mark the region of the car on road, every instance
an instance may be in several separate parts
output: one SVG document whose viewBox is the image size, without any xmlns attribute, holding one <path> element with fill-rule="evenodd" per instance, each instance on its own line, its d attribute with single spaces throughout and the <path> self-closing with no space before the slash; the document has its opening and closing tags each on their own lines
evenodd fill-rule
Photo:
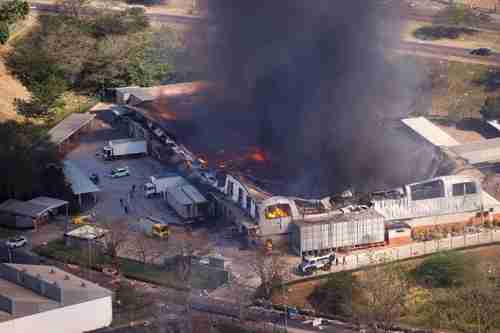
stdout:
<svg viewBox="0 0 500 333">
<path fill-rule="evenodd" d="M 27 240 L 26 237 L 22 236 L 18 236 L 7 240 L 5 244 L 6 244 L 7 247 L 12 248 L 17 248 L 25 246 L 27 244 Z"/>
<path fill-rule="evenodd" d="M 470 51 L 471 56 L 472 55 L 481 56 L 489 56 L 493 53 L 492 52 L 489 48 L 477 48 Z"/>
<path fill-rule="evenodd" d="M 131 176 L 130 175 L 128 167 L 123 167 L 119 168 L 113 168 L 111 171 L 111 177 L 114 178 L 119 178 L 127 176 Z"/>
</svg>

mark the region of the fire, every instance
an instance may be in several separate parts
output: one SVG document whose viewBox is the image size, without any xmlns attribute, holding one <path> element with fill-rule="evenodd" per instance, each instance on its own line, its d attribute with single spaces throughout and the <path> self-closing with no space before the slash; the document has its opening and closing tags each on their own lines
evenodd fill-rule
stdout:
<svg viewBox="0 0 500 333">
<path fill-rule="evenodd" d="M 206 165 L 208 164 L 208 161 L 203 158 L 199 157 L 198 160 L 201 164 Z"/>
<path fill-rule="evenodd" d="M 286 211 L 281 208 L 277 206 L 272 206 L 274 207 L 270 207 L 267 209 L 265 214 L 267 219 L 283 218 L 288 217 L 289 217 L 289 215 Z"/>
<path fill-rule="evenodd" d="M 250 155 L 250 159 L 251 159 L 258 162 L 262 162 L 266 161 L 266 157 L 264 153 L 264 152 L 259 149 L 255 149 Z"/>
</svg>

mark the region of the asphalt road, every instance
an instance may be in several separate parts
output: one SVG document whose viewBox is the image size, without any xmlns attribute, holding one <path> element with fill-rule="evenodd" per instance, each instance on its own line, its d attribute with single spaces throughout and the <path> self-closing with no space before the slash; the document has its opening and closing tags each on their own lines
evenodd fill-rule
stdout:
<svg viewBox="0 0 500 333">
<path fill-rule="evenodd" d="M 500 66 L 500 53 L 493 53 L 488 56 L 476 56 L 470 54 L 471 49 L 459 48 L 441 45 L 432 44 L 421 42 L 423 43 L 415 42 L 401 41 L 397 51 L 404 51 L 414 53 L 424 53 L 441 57 L 457 57 L 472 61 L 473 62 L 486 62 L 489 64 L 496 66 Z"/>
</svg>

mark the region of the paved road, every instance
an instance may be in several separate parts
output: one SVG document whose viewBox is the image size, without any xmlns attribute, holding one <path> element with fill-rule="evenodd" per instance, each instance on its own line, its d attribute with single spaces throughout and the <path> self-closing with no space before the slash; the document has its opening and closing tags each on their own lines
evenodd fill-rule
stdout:
<svg viewBox="0 0 500 333">
<path fill-rule="evenodd" d="M 500 53 L 494 53 L 489 56 L 475 56 L 470 54 L 471 49 L 453 47 L 426 43 L 422 42 L 417 42 L 401 41 L 397 50 L 400 51 L 419 54 L 420 53 L 424 53 L 433 56 L 445 58 L 448 57 L 457 57 L 463 59 L 467 62 L 484 63 L 486 64 L 500 67 Z"/>
</svg>

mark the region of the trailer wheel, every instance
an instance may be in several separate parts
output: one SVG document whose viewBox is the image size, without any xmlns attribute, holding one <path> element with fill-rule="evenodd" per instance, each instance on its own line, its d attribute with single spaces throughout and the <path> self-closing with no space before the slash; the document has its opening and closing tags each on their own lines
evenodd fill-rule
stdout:
<svg viewBox="0 0 500 333">
<path fill-rule="evenodd" d="M 325 271 L 329 271 L 331 268 L 331 263 L 329 263 L 325 265 L 324 264 L 323 269 Z"/>
</svg>

